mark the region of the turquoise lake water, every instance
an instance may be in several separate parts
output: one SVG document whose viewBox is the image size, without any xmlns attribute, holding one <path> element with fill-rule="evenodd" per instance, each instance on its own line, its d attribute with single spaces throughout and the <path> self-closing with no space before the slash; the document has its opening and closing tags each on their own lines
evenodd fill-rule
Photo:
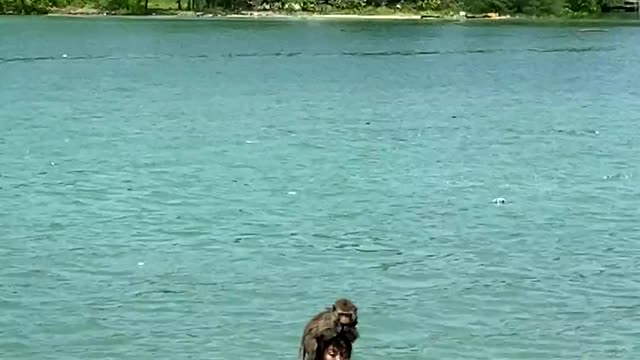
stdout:
<svg viewBox="0 0 640 360">
<path fill-rule="evenodd" d="M 256 21 L 174 21 L 0 17 L 0 359 L 53 359 L 295 359 L 304 322 L 340 296 L 350 297 L 359 305 L 361 338 L 355 344 L 353 360 L 424 359 L 637 359 L 640 354 L 640 124 L 640 28 L 607 26 L 608 32 L 579 32 L 579 26 L 432 24 L 414 22 Z"/>
</svg>

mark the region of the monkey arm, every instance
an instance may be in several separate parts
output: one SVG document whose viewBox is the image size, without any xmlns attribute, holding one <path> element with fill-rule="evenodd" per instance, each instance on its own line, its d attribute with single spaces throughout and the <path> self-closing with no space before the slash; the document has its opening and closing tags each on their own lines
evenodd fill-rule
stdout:
<svg viewBox="0 0 640 360">
<path fill-rule="evenodd" d="M 359 335 L 359 333 L 356 327 L 344 327 L 341 333 L 342 333 L 346 340 L 347 339 L 349 342 L 353 343 L 358 339 Z"/>
<path fill-rule="evenodd" d="M 298 360 L 305 360 L 307 353 L 307 345 L 305 341 L 306 339 L 307 338 L 303 335 L 302 339 L 301 339 L 299 351 L 298 356 Z"/>
<path fill-rule="evenodd" d="M 311 337 L 306 337 L 303 341 L 303 346 L 302 346 L 300 351 L 302 360 L 315 360 L 316 357 L 317 343 L 316 339 Z"/>
</svg>

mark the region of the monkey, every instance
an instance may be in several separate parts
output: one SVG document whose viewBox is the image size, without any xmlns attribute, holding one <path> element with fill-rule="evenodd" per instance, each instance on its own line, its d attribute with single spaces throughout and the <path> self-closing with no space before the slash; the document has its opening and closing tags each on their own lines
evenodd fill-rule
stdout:
<svg viewBox="0 0 640 360">
<path fill-rule="evenodd" d="M 359 336 L 356 326 L 358 322 L 357 315 L 357 308 L 350 300 L 342 298 L 337 300 L 331 307 L 319 313 L 310 320 L 305 327 L 301 341 L 300 354 L 300 359 L 305 360 L 313 360 L 315 359 L 318 342 L 323 342 L 339 335 L 351 343 L 355 342 Z"/>
<path fill-rule="evenodd" d="M 299 356 L 299 360 L 315 360 L 317 347 L 319 341 L 326 341 L 339 335 L 351 343 L 353 343 L 360 337 L 356 327 L 358 323 L 357 308 L 355 304 L 348 299 L 342 298 L 337 300 L 332 306 L 317 314 L 306 324 L 301 341 Z"/>
</svg>

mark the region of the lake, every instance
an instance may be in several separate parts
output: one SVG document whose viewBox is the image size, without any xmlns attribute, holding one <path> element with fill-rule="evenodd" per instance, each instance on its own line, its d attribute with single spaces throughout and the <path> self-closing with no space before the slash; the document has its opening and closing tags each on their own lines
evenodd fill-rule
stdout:
<svg viewBox="0 0 640 360">
<path fill-rule="evenodd" d="M 640 251 L 639 122 L 640 27 L 601 25 L 607 32 L 581 32 L 581 26 L 391 21 L 183 21 L 0 17 L 0 354 L 9 359 L 33 360 L 50 359 L 295 359 L 304 322 L 339 297 L 349 296 L 359 307 L 361 337 L 354 345 L 354 360 L 423 359 L 635 359 L 640 352 Z"/>
</svg>

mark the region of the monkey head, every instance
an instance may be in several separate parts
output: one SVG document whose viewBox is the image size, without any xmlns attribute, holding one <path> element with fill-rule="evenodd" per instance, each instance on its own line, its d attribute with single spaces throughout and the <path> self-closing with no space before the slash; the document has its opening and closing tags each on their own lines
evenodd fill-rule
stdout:
<svg viewBox="0 0 640 360">
<path fill-rule="evenodd" d="M 336 323 L 339 327 L 355 327 L 358 321 L 357 310 L 357 306 L 347 299 L 340 299 L 335 302 L 332 308 L 335 317 Z"/>
</svg>

